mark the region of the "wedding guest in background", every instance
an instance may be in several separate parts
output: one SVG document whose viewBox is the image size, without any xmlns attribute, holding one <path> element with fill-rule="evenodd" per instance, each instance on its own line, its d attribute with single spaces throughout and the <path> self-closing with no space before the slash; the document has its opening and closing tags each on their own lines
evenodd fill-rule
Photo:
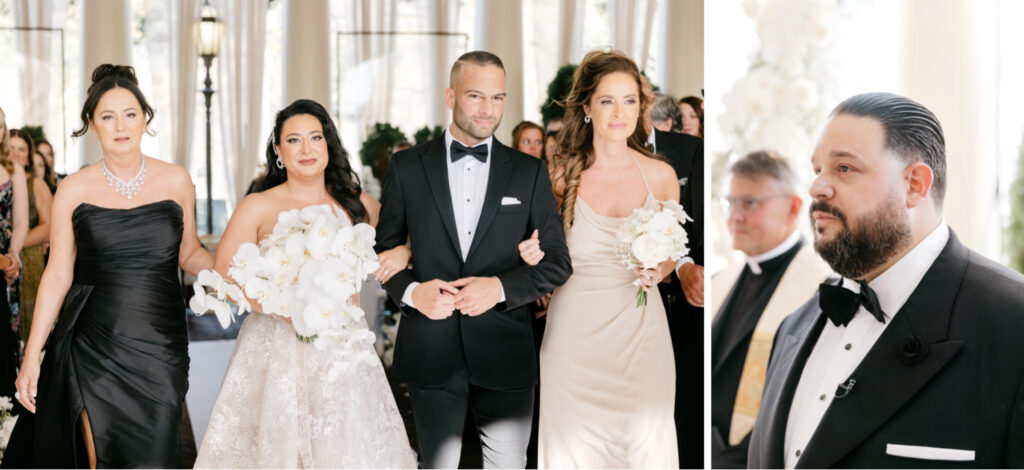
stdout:
<svg viewBox="0 0 1024 470">
<path fill-rule="evenodd" d="M 654 128 L 664 132 L 674 132 L 678 133 L 682 132 L 682 114 L 678 106 L 674 97 L 660 93 L 655 93 L 655 99 L 654 104 L 651 109 L 652 123 Z"/>
<path fill-rule="evenodd" d="M 15 329 L 14 312 L 9 304 L 6 289 L 19 274 L 21 265 L 19 255 L 28 231 L 28 214 L 27 201 L 28 197 L 23 167 L 12 162 L 9 143 L 10 136 L 4 111 L 0 107 L 0 182 L 0 249 L 1 257 L 6 258 L 4 272 L 3 288 L 0 292 L 0 357 L 0 395 L 11 397 L 15 395 L 14 381 L 19 363 L 20 349 L 18 334 Z"/>
<path fill-rule="evenodd" d="M 644 148 L 648 132 L 645 114 L 652 102 L 642 91 L 641 76 L 635 63 L 620 51 L 595 51 L 586 55 L 576 72 L 568 98 L 559 147 L 563 153 L 553 157 L 555 195 L 559 201 L 574 271 L 568 281 L 554 292 L 549 305 L 546 328 L 540 354 L 541 386 L 538 465 L 542 468 L 591 468 L 678 467 L 676 431 L 673 421 L 675 374 L 672 346 L 664 307 L 657 293 L 657 282 L 669 274 L 675 265 L 669 258 L 652 270 L 628 270 L 615 254 L 617 231 L 625 218 L 638 208 L 657 208 L 660 201 L 679 200 L 679 182 L 671 166 Z M 646 290 L 654 289 L 645 306 L 636 306 L 637 279 Z"/>
<path fill-rule="evenodd" d="M 826 279 L 830 271 L 797 230 L 803 202 L 798 194 L 800 183 L 795 173 L 783 157 L 772 151 L 753 151 L 730 165 L 728 191 L 725 199 L 728 205 L 728 225 L 734 249 L 741 251 L 746 258 L 715 275 L 712 280 L 713 292 L 711 340 L 711 416 L 712 468 L 746 468 L 749 439 L 761 398 L 769 356 L 775 333 L 781 321 L 814 293 L 818 284 Z"/>
<path fill-rule="evenodd" d="M 544 149 L 541 158 L 546 161 L 550 161 L 551 157 L 558 153 L 558 132 L 554 133 L 546 133 L 544 141 Z"/>
<path fill-rule="evenodd" d="M 51 194 L 55 194 L 57 181 L 56 176 L 43 154 L 39 151 L 38 146 L 33 156 L 33 163 L 34 171 L 33 176 L 38 180 L 46 184 Z"/>
<path fill-rule="evenodd" d="M 539 125 L 530 121 L 522 121 L 514 127 L 512 133 L 513 149 L 523 152 L 536 158 L 543 159 L 544 143 L 544 129 Z"/>
<path fill-rule="evenodd" d="M 193 274 L 212 267 L 212 257 L 199 245 L 194 217 L 195 189 L 186 169 L 143 155 L 140 142 L 155 113 L 140 90 L 132 67 L 105 64 L 95 68 L 81 113 L 82 126 L 72 136 L 93 133 L 103 151 L 101 161 L 81 169 L 63 182 L 53 203 L 50 260 L 40 284 L 33 324 L 18 377 L 16 398 L 29 412 L 20 415 L 0 466 L 7 468 L 134 467 L 180 468 L 179 434 L 189 366 L 187 324 L 177 269 Z M 40 366 L 44 344 L 47 353 Z"/>
<path fill-rule="evenodd" d="M 696 384 L 703 384 L 703 327 L 704 321 L 702 268 L 697 269 L 703 256 L 702 245 L 703 229 L 696 226 L 702 224 L 703 196 L 703 174 L 695 171 L 703 159 L 703 140 L 691 135 L 662 131 L 653 127 L 651 113 L 647 111 L 647 148 L 665 157 L 675 171 L 684 208 L 693 221 L 685 225 L 690 242 L 690 255 L 680 260 L 670 274 L 660 281 L 659 290 L 669 321 L 676 367 L 676 393 L 675 416 L 681 467 L 686 468 L 703 468 L 703 438 L 705 427 L 701 424 L 703 413 L 703 387 Z M 655 95 L 648 80 L 643 78 L 643 93 L 654 103 Z M 689 274 L 685 279 L 683 273 Z"/>
<path fill-rule="evenodd" d="M 43 156 L 46 162 L 46 176 L 42 177 L 46 183 L 51 189 L 51 193 L 55 194 L 57 185 L 66 175 L 56 173 L 54 159 L 54 153 L 52 145 L 44 138 L 36 139 L 36 152 Z M 41 165 L 36 165 L 37 169 Z"/>
<path fill-rule="evenodd" d="M 547 123 L 545 130 L 545 134 L 549 135 L 556 134 L 563 128 L 564 124 L 563 118 L 554 118 Z"/>
<path fill-rule="evenodd" d="M 703 138 L 704 122 L 703 100 L 695 96 L 687 96 L 679 100 L 679 107 L 682 117 L 682 132 L 688 134 Z"/>
<path fill-rule="evenodd" d="M 413 144 L 407 141 L 403 140 L 395 144 L 392 150 L 392 155 L 402 150 L 404 150 L 413 146 Z"/>
<path fill-rule="evenodd" d="M 810 158 L 816 176 L 810 187 L 815 251 L 843 278 L 820 285 L 818 293 L 781 323 L 771 355 L 760 410 L 751 436 L 747 464 L 751 468 L 1024 468 L 1024 322 L 1024 276 L 965 247 L 944 220 L 942 210 L 946 188 L 947 162 L 943 129 L 934 114 L 918 102 L 890 93 L 866 93 L 849 98 L 833 109 Z"/>
<path fill-rule="evenodd" d="M 23 130 L 11 129 L 12 162 L 21 165 L 25 171 L 28 196 L 28 213 L 29 229 L 20 256 L 22 267 L 20 279 L 13 282 L 9 290 L 11 299 L 18 299 L 17 327 L 21 341 L 27 341 L 31 324 L 39 282 L 44 268 L 44 245 L 49 241 L 50 233 L 51 208 L 53 200 L 52 193 L 44 181 L 34 176 L 36 172 L 34 154 L 35 147 L 31 136 Z"/>
</svg>

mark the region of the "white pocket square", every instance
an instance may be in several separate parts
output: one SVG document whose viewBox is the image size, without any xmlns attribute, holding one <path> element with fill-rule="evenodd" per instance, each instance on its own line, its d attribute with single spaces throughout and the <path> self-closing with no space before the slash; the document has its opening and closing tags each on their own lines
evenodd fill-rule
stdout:
<svg viewBox="0 0 1024 470">
<path fill-rule="evenodd" d="M 889 443 L 887 446 L 886 453 L 893 456 L 911 458 L 925 460 L 934 460 L 966 462 L 975 460 L 975 451 L 971 450 L 908 445 L 893 444 Z"/>
<path fill-rule="evenodd" d="M 501 201 L 501 205 L 503 206 L 512 205 L 517 205 L 521 204 L 520 200 L 514 197 L 503 197 Z"/>
</svg>

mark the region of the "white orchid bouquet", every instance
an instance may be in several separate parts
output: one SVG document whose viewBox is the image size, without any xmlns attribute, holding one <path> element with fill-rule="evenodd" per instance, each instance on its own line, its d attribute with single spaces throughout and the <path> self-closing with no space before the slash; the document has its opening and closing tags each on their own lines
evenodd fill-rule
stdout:
<svg viewBox="0 0 1024 470">
<path fill-rule="evenodd" d="M 682 224 L 690 219 L 678 202 L 670 200 L 662 202 L 660 210 L 638 208 L 620 225 L 617 235 L 618 240 L 617 251 L 621 263 L 631 270 L 637 268 L 652 269 L 668 259 L 677 261 L 689 253 L 688 238 Z M 636 295 L 637 307 L 647 304 L 647 292 L 641 287 L 641 282 L 638 278 L 633 284 L 640 287 Z"/>
<path fill-rule="evenodd" d="M 343 370 L 361 361 L 373 362 L 377 359 L 372 346 L 377 336 L 367 328 L 364 311 L 353 300 L 367 276 L 379 267 L 374 249 L 375 229 L 364 223 L 353 225 L 340 209 L 326 204 L 281 212 L 272 233 L 257 245 L 250 243 L 241 244 L 234 256 L 228 274 L 235 282 L 227 281 L 214 271 L 206 270 L 199 273 L 190 306 L 197 314 L 213 311 L 224 328 L 234 321 L 230 306 L 224 301 L 229 298 L 238 305 L 239 314 L 252 309 L 246 297 L 257 301 L 265 313 L 278 315 L 291 320 L 300 341 L 311 342 L 319 349 L 333 351 L 337 358 L 327 377 L 331 381 Z"/>
<path fill-rule="evenodd" d="M 13 403 L 9 396 L 0 396 L 0 459 L 2 459 L 8 443 L 16 423 L 18 416 L 10 414 L 13 409 Z"/>
</svg>

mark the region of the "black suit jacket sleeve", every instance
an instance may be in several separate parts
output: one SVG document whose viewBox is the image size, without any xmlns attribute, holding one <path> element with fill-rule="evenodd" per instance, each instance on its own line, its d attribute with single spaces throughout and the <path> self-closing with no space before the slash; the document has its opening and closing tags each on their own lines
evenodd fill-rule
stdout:
<svg viewBox="0 0 1024 470">
<path fill-rule="evenodd" d="M 530 225 L 539 231 L 539 245 L 545 256 L 535 267 L 522 263 L 515 268 L 497 275 L 503 287 L 506 299 L 504 306 L 499 304 L 498 309 L 503 311 L 517 308 L 532 302 L 553 290 L 565 282 L 572 273 L 570 258 L 561 221 L 552 191 L 552 186 L 546 165 L 537 165 L 537 171 L 530 211 Z"/>
<path fill-rule="evenodd" d="M 704 164 L 703 139 L 693 155 L 692 169 L 687 181 L 686 191 L 681 198 L 684 209 L 692 220 L 684 225 L 690 244 L 690 256 L 696 265 L 704 266 L 704 241 L 703 237 L 704 231 L 704 189 L 703 185 L 704 179 Z"/>
<path fill-rule="evenodd" d="M 376 230 L 376 238 L 375 251 L 379 253 L 406 243 L 408 236 L 408 228 L 398 169 L 399 159 L 392 158 L 385 176 L 381 199 L 381 207 Z M 382 285 L 392 299 L 401 299 L 406 289 L 415 279 L 411 270 L 406 268 L 394 275 L 388 282 Z"/>
</svg>

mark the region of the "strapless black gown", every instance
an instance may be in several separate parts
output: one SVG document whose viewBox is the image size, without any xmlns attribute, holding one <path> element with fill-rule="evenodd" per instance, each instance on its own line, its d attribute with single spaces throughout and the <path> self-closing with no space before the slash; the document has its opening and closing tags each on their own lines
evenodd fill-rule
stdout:
<svg viewBox="0 0 1024 470">
<path fill-rule="evenodd" d="M 104 208 L 87 204 L 78 205 L 72 216 L 77 249 L 74 281 L 66 296 L 60 315 L 47 342 L 38 385 L 37 414 L 21 413 L 1 466 L 9 468 L 26 467 L 67 468 L 87 464 L 80 433 L 80 414 L 84 408 L 89 415 L 99 467 L 180 467 L 179 434 L 189 368 L 186 316 L 177 273 L 179 250 L 183 228 L 182 209 L 175 201 L 166 200 L 125 210 Z"/>
</svg>

